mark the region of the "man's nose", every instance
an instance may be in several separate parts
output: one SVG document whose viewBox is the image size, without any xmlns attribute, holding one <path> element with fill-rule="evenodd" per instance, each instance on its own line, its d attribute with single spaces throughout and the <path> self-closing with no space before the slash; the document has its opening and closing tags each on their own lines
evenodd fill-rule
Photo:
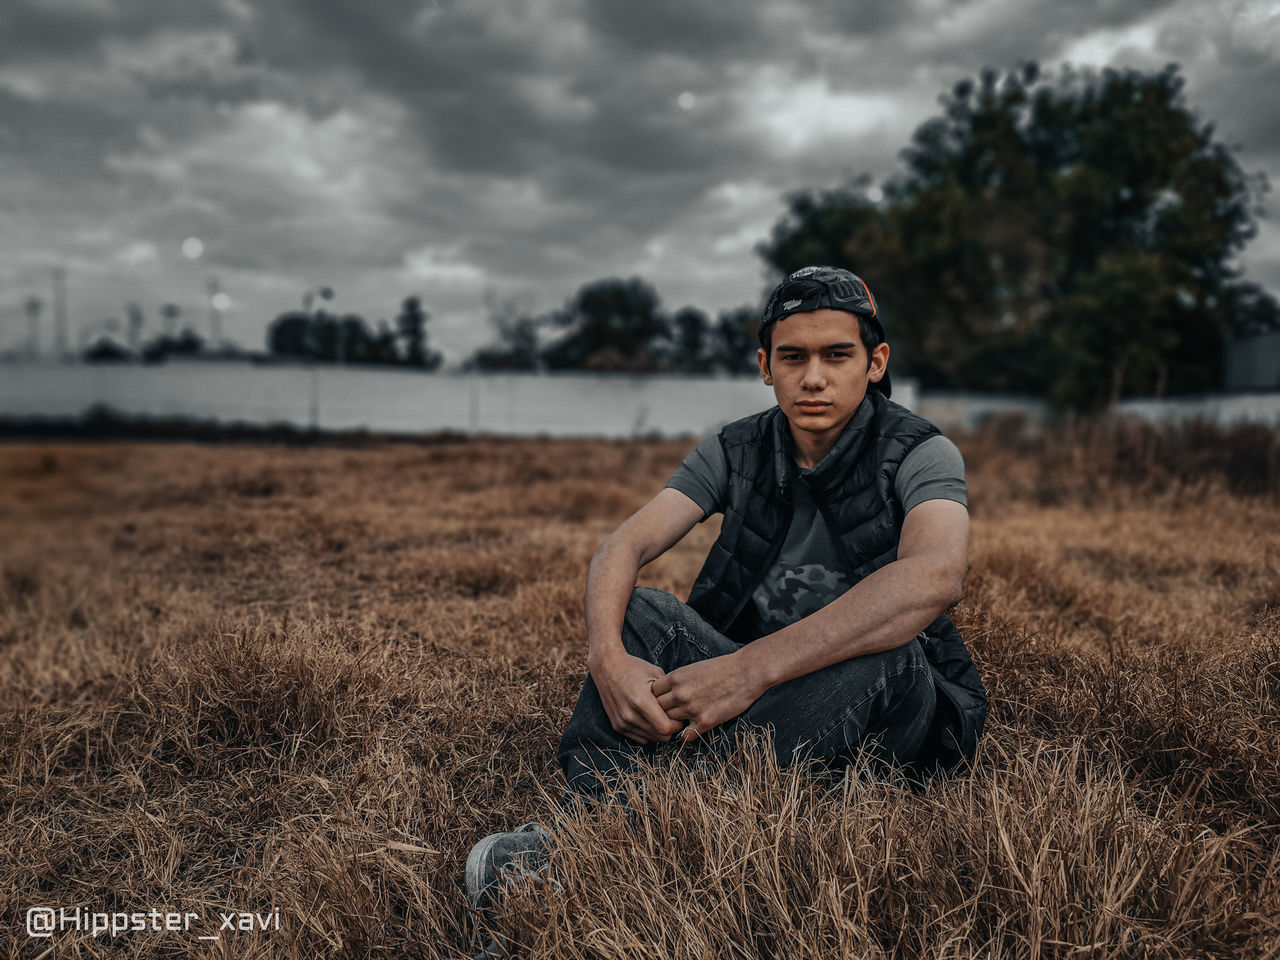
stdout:
<svg viewBox="0 0 1280 960">
<path fill-rule="evenodd" d="M 821 364 L 820 359 L 815 357 L 810 360 L 805 369 L 802 381 L 802 386 L 811 389 L 822 389 L 825 385 L 825 378 Z"/>
</svg>

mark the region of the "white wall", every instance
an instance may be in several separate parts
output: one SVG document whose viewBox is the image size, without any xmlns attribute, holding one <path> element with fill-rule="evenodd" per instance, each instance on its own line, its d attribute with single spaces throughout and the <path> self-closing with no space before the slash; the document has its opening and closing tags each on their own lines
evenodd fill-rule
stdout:
<svg viewBox="0 0 1280 960">
<path fill-rule="evenodd" d="M 773 405 L 773 391 L 755 379 L 632 375 L 426 374 L 407 370 L 266 365 L 237 362 L 174 360 L 161 365 L 0 364 L 0 416 L 75 418 L 99 404 L 127 416 L 174 417 L 258 425 L 287 424 L 295 427 L 413 434 L 447 430 L 475 433 L 572 436 L 707 435 L 726 422 Z M 1280 425 L 1280 393 L 1126 402 L 1121 410 L 1149 420 L 1207 418 L 1223 425 L 1244 421 Z M 975 426 L 992 413 L 1019 411 L 1041 421 L 1046 415 L 1044 405 L 1033 399 L 975 394 L 918 394 L 913 382 L 897 378 L 893 398 L 947 429 Z"/>
<path fill-rule="evenodd" d="M 1024 414 L 1034 421 L 1044 421 L 1048 415 L 1048 408 L 1041 400 L 1026 397 L 960 392 L 925 393 L 920 396 L 918 405 L 912 409 L 945 431 L 959 428 L 972 429 L 978 427 L 988 416 L 1011 413 Z"/>
<path fill-rule="evenodd" d="M 1265 393 L 1215 395 L 1191 398 L 1176 398 L 1161 400 L 1133 400 L 1122 402 L 1121 407 L 1124 413 L 1153 422 L 1182 421 L 1194 419 L 1205 419 L 1224 427 L 1244 423 L 1255 423 L 1280 427 L 1280 393 Z"/>
<path fill-rule="evenodd" d="M 1120 413 L 1152 422 L 1169 422 L 1203 419 L 1225 427 L 1240 423 L 1256 423 L 1280 427 L 1280 392 L 1212 395 L 1156 399 L 1133 399 L 1120 402 Z M 944 430 L 977 427 L 989 416 L 1007 413 L 1022 413 L 1035 422 L 1045 422 L 1051 414 L 1046 404 L 1036 398 L 970 393 L 930 393 L 921 394 L 915 410 Z"/>
<path fill-rule="evenodd" d="M 333 430 L 365 429 L 394 433 L 419 433 L 449 430 L 479 433 L 575 436 L 706 435 L 730 420 L 767 408 L 774 402 L 771 389 L 754 379 L 732 378 L 583 374 L 540 376 L 513 374 L 427 374 L 409 371 L 174 360 L 160 365 L 0 365 L 0 417 L 77 417 L 99 403 L 127 416 L 176 417 L 263 425 L 273 423 Z"/>
</svg>

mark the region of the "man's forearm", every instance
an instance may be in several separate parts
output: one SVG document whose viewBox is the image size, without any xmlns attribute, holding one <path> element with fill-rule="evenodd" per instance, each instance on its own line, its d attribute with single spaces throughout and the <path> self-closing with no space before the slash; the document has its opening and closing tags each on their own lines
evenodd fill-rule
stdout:
<svg viewBox="0 0 1280 960">
<path fill-rule="evenodd" d="M 638 576 L 640 567 L 639 558 L 623 541 L 610 538 L 594 554 L 589 568 L 584 603 L 588 645 L 587 664 L 589 669 L 601 659 L 623 652 L 621 632 L 628 604 Z"/>
<path fill-rule="evenodd" d="M 889 650 L 909 641 L 959 598 L 959 582 L 926 558 L 903 558 L 880 568 L 822 609 L 778 631 L 747 644 L 737 654 L 761 690 L 853 657 Z"/>
<path fill-rule="evenodd" d="M 675 544 L 703 517 L 703 509 L 688 496 L 672 488 L 664 488 L 656 497 L 629 518 L 604 541 L 593 557 L 589 569 L 584 602 L 588 644 L 587 666 L 590 671 L 603 660 L 621 660 L 626 654 L 621 641 L 622 630 L 630 600 L 641 568 Z"/>
</svg>

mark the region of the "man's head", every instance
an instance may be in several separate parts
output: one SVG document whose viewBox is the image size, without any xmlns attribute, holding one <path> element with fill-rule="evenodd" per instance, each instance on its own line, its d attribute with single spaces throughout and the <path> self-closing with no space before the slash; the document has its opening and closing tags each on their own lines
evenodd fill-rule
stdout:
<svg viewBox="0 0 1280 960">
<path fill-rule="evenodd" d="M 889 352 L 871 295 L 860 279 L 846 271 L 829 268 L 807 268 L 785 279 L 769 299 L 761 325 L 758 360 L 762 377 L 774 389 L 779 405 L 795 429 L 818 434 L 838 433 L 850 419 L 871 387 L 888 395 L 887 366 Z"/>
<path fill-rule="evenodd" d="M 868 363 L 879 345 L 886 342 L 885 332 L 878 314 L 878 306 L 866 283 L 851 271 L 827 266 L 808 266 L 793 272 L 775 287 L 766 302 L 758 335 L 767 362 L 771 363 L 772 339 L 777 323 L 791 315 L 824 307 L 848 312 L 857 317 L 861 341 L 868 355 Z M 886 367 L 881 378 L 871 385 L 886 397 L 891 396 L 891 381 Z"/>
</svg>

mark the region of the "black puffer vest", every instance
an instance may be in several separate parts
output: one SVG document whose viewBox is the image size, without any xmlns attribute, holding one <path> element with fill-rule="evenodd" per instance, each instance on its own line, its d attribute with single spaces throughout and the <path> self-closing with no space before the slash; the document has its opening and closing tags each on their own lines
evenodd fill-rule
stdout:
<svg viewBox="0 0 1280 960">
<path fill-rule="evenodd" d="M 797 481 L 789 423 L 779 407 L 726 425 L 719 436 L 729 468 L 729 487 L 720 534 L 692 588 L 688 604 L 718 630 L 742 644 L 754 640 L 751 595 L 772 566 L 785 539 L 793 512 L 792 483 Z M 894 479 L 904 458 L 920 442 L 939 433 L 936 427 L 872 389 L 824 460 L 806 478 L 853 584 L 895 559 L 904 512 L 894 493 Z M 932 668 L 938 701 L 929 748 L 914 764 L 920 771 L 948 770 L 973 757 L 987 710 L 985 689 L 961 637 L 951 620 L 943 613 L 918 636 Z"/>
</svg>

